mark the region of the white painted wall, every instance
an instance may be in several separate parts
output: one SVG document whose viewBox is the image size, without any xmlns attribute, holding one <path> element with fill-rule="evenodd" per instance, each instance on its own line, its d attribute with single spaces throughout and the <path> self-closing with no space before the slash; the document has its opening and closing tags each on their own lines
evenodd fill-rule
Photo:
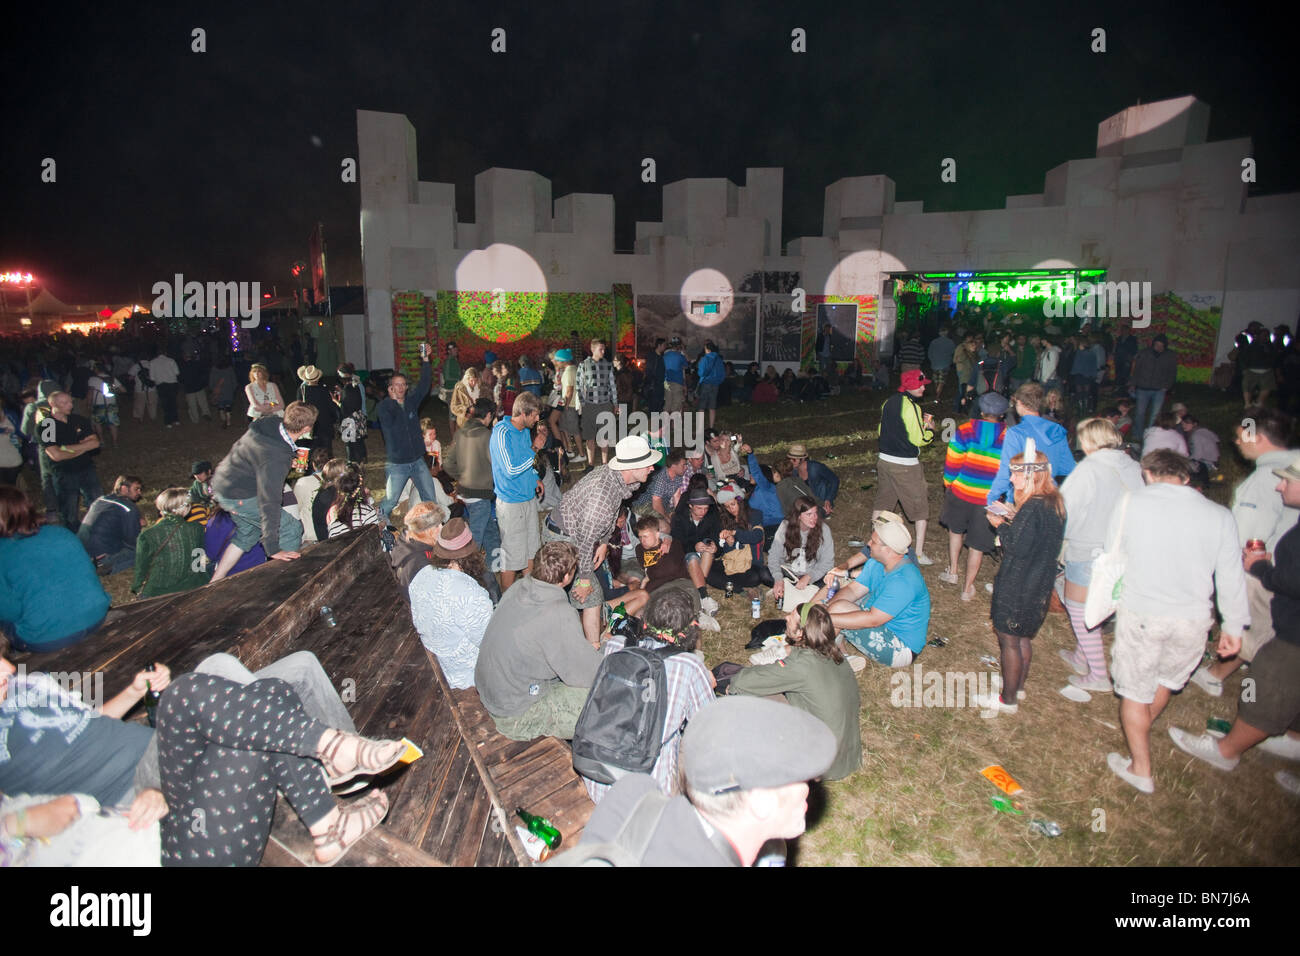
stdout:
<svg viewBox="0 0 1300 956">
<path fill-rule="evenodd" d="M 525 290 L 541 282 L 550 291 L 604 291 L 624 281 L 640 292 L 677 290 L 698 269 L 718 270 L 734 288 L 749 273 L 763 270 L 798 271 L 808 293 L 880 294 L 884 275 L 903 270 L 1030 269 L 1047 262 L 1108 270 L 1110 278 L 1151 282 L 1156 289 L 1224 290 L 1224 342 L 1254 317 L 1271 324 L 1294 321 L 1300 285 L 1300 193 L 1247 200 L 1239 162 L 1252 151 L 1249 138 L 1206 143 L 1209 107 L 1189 97 L 1129 108 L 1099 124 L 1097 157 L 1068 160 L 1045 173 L 1043 193 L 1007 197 L 1002 209 L 927 214 L 919 202 L 895 202 L 895 183 L 885 175 L 848 177 L 826 187 L 822 236 L 800 237 L 781 250 L 783 170 L 749 168 L 743 186 L 716 177 L 680 180 L 663 186 L 663 222 L 637 222 L 634 253 L 614 253 L 614 201 L 609 195 L 578 193 L 553 199 L 550 182 L 533 171 L 491 168 L 475 177 L 477 223 L 458 222 L 453 184 L 419 181 L 414 128 L 402 115 L 358 111 L 362 254 L 372 364 L 392 365 L 390 292 L 463 288 L 463 277 L 488 275 L 500 288 Z"/>
</svg>

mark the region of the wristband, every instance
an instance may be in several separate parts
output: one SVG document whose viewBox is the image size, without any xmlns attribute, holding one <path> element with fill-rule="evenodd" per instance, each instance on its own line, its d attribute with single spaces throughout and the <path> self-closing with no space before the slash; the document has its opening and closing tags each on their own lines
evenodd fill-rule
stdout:
<svg viewBox="0 0 1300 956">
<path fill-rule="evenodd" d="M 19 839 L 26 839 L 27 813 L 26 808 L 16 811 L 15 836 Z"/>
</svg>

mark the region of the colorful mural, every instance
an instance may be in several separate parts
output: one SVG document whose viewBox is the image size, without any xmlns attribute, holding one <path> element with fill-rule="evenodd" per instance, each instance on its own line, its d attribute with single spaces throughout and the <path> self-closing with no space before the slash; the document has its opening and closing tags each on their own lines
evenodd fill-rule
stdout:
<svg viewBox="0 0 1300 956">
<path fill-rule="evenodd" d="M 1150 328 L 1134 332 L 1144 343 L 1157 334 L 1164 333 L 1168 340 L 1168 348 L 1176 353 L 1179 359 L 1178 380 L 1196 383 L 1209 383 L 1214 364 L 1216 346 L 1222 314 L 1222 292 L 1169 292 L 1155 295 L 1152 307 Z"/>
<path fill-rule="evenodd" d="M 525 354 L 540 359 L 548 350 L 569 344 L 572 331 L 577 331 L 580 340 L 586 342 L 597 337 L 608 342 L 614 329 L 616 297 L 613 293 L 508 292 L 498 293 L 495 302 L 492 291 L 465 291 L 445 290 L 437 293 L 437 318 L 438 334 L 443 342 L 456 342 L 462 367 L 469 364 L 482 365 L 485 351 L 493 351 L 497 358 L 512 361 Z"/>
<path fill-rule="evenodd" d="M 815 351 L 816 337 L 817 305 L 824 303 L 830 304 L 853 303 L 858 305 L 856 341 L 856 358 L 868 370 L 874 357 L 878 306 L 878 297 L 873 295 L 807 295 L 806 308 L 803 314 L 802 330 L 803 334 L 801 354 L 803 364 L 812 364 L 816 362 Z"/>
</svg>

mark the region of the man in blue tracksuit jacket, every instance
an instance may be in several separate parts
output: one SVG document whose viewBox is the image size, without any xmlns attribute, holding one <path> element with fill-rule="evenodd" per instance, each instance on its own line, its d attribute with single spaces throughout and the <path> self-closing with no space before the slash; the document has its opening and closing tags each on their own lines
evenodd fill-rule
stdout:
<svg viewBox="0 0 1300 956">
<path fill-rule="evenodd" d="M 1074 469 L 1076 463 L 1068 442 L 1068 432 L 1061 424 L 1039 416 L 1045 392 L 1040 384 L 1031 382 L 1020 386 L 1012 396 L 1020 422 L 1005 432 L 999 469 L 990 489 L 987 500 L 990 504 L 998 500 L 1005 494 L 1010 499 L 1014 499 L 1009 477 L 1009 467 L 1012 459 L 1023 452 L 1028 438 L 1033 438 L 1038 451 L 1046 455 L 1052 467 L 1053 476 L 1058 483 Z"/>
</svg>

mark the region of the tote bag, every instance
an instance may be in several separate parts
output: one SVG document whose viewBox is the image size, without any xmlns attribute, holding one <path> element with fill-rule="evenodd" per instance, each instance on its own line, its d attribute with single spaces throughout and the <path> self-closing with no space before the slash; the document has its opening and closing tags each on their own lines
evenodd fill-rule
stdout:
<svg viewBox="0 0 1300 956">
<path fill-rule="evenodd" d="M 1092 564 L 1092 574 L 1084 611 L 1085 626 L 1092 629 L 1115 613 L 1121 593 L 1126 560 L 1122 550 L 1124 525 L 1130 493 L 1126 493 L 1121 504 L 1121 512 L 1114 540 L 1108 541 L 1105 549 L 1094 558 Z"/>
</svg>

